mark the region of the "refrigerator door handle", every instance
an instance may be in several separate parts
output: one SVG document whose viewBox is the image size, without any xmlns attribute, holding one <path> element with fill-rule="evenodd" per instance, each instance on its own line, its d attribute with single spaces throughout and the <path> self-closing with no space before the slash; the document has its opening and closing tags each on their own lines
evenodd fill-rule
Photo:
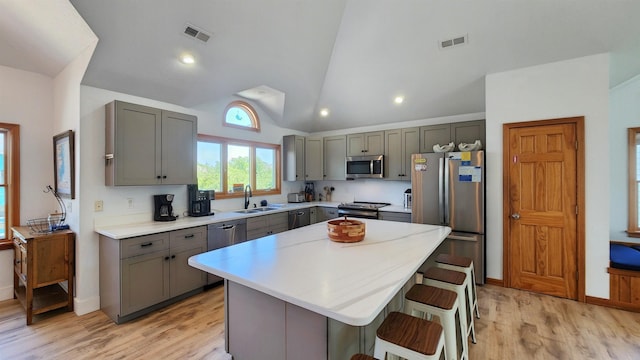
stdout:
<svg viewBox="0 0 640 360">
<path fill-rule="evenodd" d="M 466 241 L 478 241 L 477 236 L 470 236 L 452 235 L 451 234 L 447 236 L 448 239 Z"/>
<path fill-rule="evenodd" d="M 449 225 L 449 180 L 448 182 L 449 163 L 448 159 L 445 157 L 440 159 L 440 166 L 439 168 L 441 173 L 439 178 L 440 184 L 440 190 L 441 197 L 440 201 L 441 203 L 440 207 L 442 215 L 441 217 L 443 225 Z"/>
</svg>

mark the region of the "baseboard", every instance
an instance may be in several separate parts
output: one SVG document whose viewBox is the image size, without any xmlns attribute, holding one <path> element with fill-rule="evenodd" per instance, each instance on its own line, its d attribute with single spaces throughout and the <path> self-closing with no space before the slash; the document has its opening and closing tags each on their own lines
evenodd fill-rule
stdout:
<svg viewBox="0 0 640 360">
<path fill-rule="evenodd" d="M 13 299 L 13 285 L 8 286 L 2 287 L 0 289 L 0 301 Z"/>
<path fill-rule="evenodd" d="M 95 296 L 87 299 L 78 299 L 76 296 L 74 299 L 74 312 L 79 316 L 87 314 L 100 309 L 100 300 L 99 296 Z"/>
<path fill-rule="evenodd" d="M 490 285 L 501 286 L 499 287 L 504 287 L 504 280 L 499 279 L 487 278 L 486 279 L 485 283 Z"/>
<path fill-rule="evenodd" d="M 585 300 L 586 303 L 596 305 L 624 310 L 634 312 L 640 312 L 640 305 L 637 305 L 615 301 L 608 299 L 587 296 Z"/>
</svg>

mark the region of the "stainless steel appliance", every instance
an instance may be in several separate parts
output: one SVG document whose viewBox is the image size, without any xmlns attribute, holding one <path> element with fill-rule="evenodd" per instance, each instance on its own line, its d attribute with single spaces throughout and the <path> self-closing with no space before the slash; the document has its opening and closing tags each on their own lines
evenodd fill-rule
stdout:
<svg viewBox="0 0 640 360">
<path fill-rule="evenodd" d="M 292 210 L 288 212 L 288 221 L 289 227 L 288 225 L 289 230 L 297 228 L 304 226 L 310 225 L 310 209 L 301 209 L 299 210 Z"/>
<path fill-rule="evenodd" d="M 346 157 L 345 163 L 346 179 L 349 180 L 353 180 L 359 178 L 383 178 L 384 174 L 384 155 L 369 155 L 367 156 L 360 156 Z"/>
<path fill-rule="evenodd" d="M 208 225 L 207 242 L 207 251 L 213 250 L 244 242 L 247 238 L 246 225 L 246 219 L 241 219 L 237 220 L 234 220 L 221 223 L 216 223 Z M 209 285 L 220 281 L 223 279 L 215 275 L 208 274 L 207 283 Z"/>
<path fill-rule="evenodd" d="M 345 203 L 338 205 L 338 215 L 357 218 L 361 218 L 378 219 L 378 209 L 382 207 L 390 205 L 389 203 L 362 202 L 361 202 L 357 201 L 351 203 Z"/>
<path fill-rule="evenodd" d="M 485 281 L 485 182 L 484 151 L 474 151 L 472 152 L 458 152 L 413 154 L 411 163 L 412 173 L 412 222 L 417 223 L 444 225 L 451 227 L 452 231 L 450 235 L 438 249 L 436 253 L 446 253 L 473 258 L 476 271 L 476 281 L 482 285 Z"/>
<path fill-rule="evenodd" d="M 211 200 L 215 200 L 215 191 L 205 190 L 199 190 L 197 184 L 191 184 L 187 185 L 188 195 L 188 210 L 189 216 L 197 217 L 198 216 L 203 216 L 214 215 L 214 213 L 210 210 L 211 206 Z"/>
<path fill-rule="evenodd" d="M 291 193 L 287 194 L 287 201 L 290 203 L 298 203 L 305 202 L 305 195 L 301 193 Z"/>
<path fill-rule="evenodd" d="M 164 194 L 160 195 L 154 195 L 154 221 L 173 221 L 177 219 L 173 212 L 172 202 L 174 198 L 174 194 Z"/>
</svg>

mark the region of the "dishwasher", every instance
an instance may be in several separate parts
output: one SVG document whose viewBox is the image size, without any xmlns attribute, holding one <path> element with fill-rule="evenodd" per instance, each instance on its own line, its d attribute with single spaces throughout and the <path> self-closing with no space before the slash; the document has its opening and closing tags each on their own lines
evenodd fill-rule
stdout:
<svg viewBox="0 0 640 360">
<path fill-rule="evenodd" d="M 239 220 L 235 220 L 211 224 L 207 228 L 207 251 L 215 250 L 246 241 L 246 219 Z M 223 278 L 212 274 L 208 274 L 207 285 L 219 282 Z"/>
<path fill-rule="evenodd" d="M 288 225 L 289 230 L 297 228 L 304 226 L 310 225 L 310 213 L 309 209 L 303 209 L 299 210 L 293 210 L 288 212 L 288 221 L 289 227 Z"/>
</svg>

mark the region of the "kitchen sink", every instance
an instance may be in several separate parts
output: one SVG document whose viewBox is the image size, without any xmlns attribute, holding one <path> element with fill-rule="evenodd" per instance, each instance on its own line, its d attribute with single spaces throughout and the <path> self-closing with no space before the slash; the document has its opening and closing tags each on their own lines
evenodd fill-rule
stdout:
<svg viewBox="0 0 640 360">
<path fill-rule="evenodd" d="M 251 209 L 252 211 L 259 212 L 270 211 L 279 209 L 276 207 L 259 207 L 261 208 L 257 208 Z"/>
<path fill-rule="evenodd" d="M 236 213 L 245 213 L 243 214 L 257 213 L 275 210 L 280 209 L 276 207 L 259 207 L 261 208 L 256 208 L 246 209 L 234 211 Z"/>
<path fill-rule="evenodd" d="M 247 214 L 251 213 L 255 213 L 260 212 L 259 210 L 255 209 L 245 209 L 241 210 L 233 211 L 236 213 Z"/>
</svg>

